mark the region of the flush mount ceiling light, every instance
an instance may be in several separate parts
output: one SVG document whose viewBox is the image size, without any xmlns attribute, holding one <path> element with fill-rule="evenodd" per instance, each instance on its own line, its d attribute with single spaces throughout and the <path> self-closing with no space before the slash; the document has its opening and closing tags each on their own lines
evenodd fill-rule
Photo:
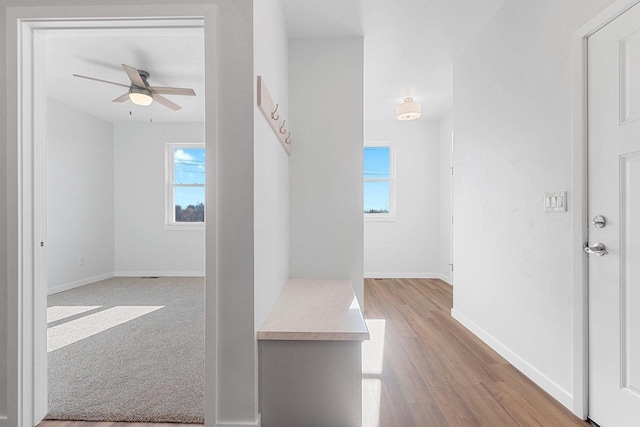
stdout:
<svg viewBox="0 0 640 427">
<path fill-rule="evenodd" d="M 421 104 L 413 101 L 412 97 L 405 98 L 403 103 L 398 106 L 396 110 L 396 116 L 398 120 L 404 121 L 415 120 L 421 116 Z"/>
</svg>

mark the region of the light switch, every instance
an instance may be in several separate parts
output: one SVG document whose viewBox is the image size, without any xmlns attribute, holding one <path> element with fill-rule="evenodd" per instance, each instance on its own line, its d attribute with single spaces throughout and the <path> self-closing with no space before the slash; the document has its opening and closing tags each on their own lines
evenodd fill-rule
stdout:
<svg viewBox="0 0 640 427">
<path fill-rule="evenodd" d="M 544 193 L 544 212 L 567 212 L 567 206 L 566 202 L 567 196 L 567 192 L 566 191 L 562 192 Z"/>
</svg>

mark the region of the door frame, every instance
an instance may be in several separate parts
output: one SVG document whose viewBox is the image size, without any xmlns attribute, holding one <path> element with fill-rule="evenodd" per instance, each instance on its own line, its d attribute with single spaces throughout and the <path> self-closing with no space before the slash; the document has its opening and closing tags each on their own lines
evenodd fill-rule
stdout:
<svg viewBox="0 0 640 427">
<path fill-rule="evenodd" d="M 7 157 L 18 159 L 17 163 L 8 162 L 8 176 L 16 177 L 17 192 L 9 195 L 18 203 L 15 210 L 8 212 L 8 280 L 8 341 L 9 349 L 7 366 L 16 370 L 8 372 L 7 395 L 7 417 L 0 420 L 0 427 L 9 426 L 30 427 L 36 425 L 47 414 L 46 337 L 46 292 L 42 266 L 46 259 L 46 251 L 41 251 L 39 242 L 46 242 L 44 143 L 44 71 L 35 66 L 43 53 L 44 31 L 54 29 L 71 29 L 93 27 L 138 28 L 157 25 L 174 26 L 194 26 L 197 20 L 204 29 L 205 45 L 205 99 L 207 113 L 206 132 L 207 160 L 215 163 L 216 141 L 216 94 L 214 6 L 210 4 L 177 4 L 153 6 L 153 17 L 149 16 L 148 6 L 85 6 L 69 8 L 51 7 L 7 7 L 7 107 L 7 131 Z M 206 276 L 206 398 L 208 402 L 216 402 L 217 284 L 217 256 L 215 242 L 207 245 Z M 216 174 L 207 174 L 207 200 L 216 200 Z M 207 424 L 216 422 L 216 404 L 206 405 Z M 207 218 L 216 218 L 215 203 L 208 203 Z M 207 231 L 207 236 L 215 235 L 215 225 Z"/>
<path fill-rule="evenodd" d="M 616 0 L 575 31 L 572 39 L 573 111 L 573 204 L 573 270 L 573 404 L 572 412 L 582 419 L 587 419 L 589 414 L 589 344 L 588 339 L 589 325 L 588 258 L 582 249 L 587 240 L 589 223 L 588 214 L 588 90 L 587 38 L 640 2 L 640 0 Z"/>
</svg>

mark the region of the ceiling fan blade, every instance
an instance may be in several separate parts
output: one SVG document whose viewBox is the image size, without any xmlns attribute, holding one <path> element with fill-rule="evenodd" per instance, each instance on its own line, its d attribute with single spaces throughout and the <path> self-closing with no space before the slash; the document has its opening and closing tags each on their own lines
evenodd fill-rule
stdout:
<svg viewBox="0 0 640 427">
<path fill-rule="evenodd" d="M 174 111 L 179 111 L 182 107 L 176 104 L 164 97 L 156 93 L 153 93 L 152 96 L 155 101 Z"/>
<path fill-rule="evenodd" d="M 147 87 L 146 86 L 144 82 L 137 69 L 128 65 L 124 64 L 122 64 L 122 66 L 127 74 L 132 83 L 137 86 L 143 88 Z"/>
<path fill-rule="evenodd" d="M 119 83 L 105 80 L 95 78 L 77 74 L 73 74 L 73 76 L 85 79 L 101 82 L 128 88 L 130 86 L 128 85 Z"/>
<path fill-rule="evenodd" d="M 189 88 L 185 88 L 165 87 L 150 86 L 149 88 L 155 93 L 160 94 L 176 95 L 197 96 L 194 90 Z"/>
<path fill-rule="evenodd" d="M 129 92 L 126 92 L 126 93 L 113 100 L 112 102 L 124 102 L 128 100 L 129 100 Z"/>
</svg>

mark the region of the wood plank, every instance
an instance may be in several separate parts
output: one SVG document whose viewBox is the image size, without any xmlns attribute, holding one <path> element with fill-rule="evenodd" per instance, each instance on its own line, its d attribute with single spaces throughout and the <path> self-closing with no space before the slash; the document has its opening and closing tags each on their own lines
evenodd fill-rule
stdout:
<svg viewBox="0 0 640 427">
<path fill-rule="evenodd" d="M 364 407 L 369 419 L 379 418 L 380 422 L 375 425 L 362 424 L 369 427 L 449 426 L 453 427 L 498 426 L 521 427 L 581 426 L 586 427 L 591 425 L 576 417 L 450 316 L 453 294 L 451 286 L 438 279 L 365 279 L 365 319 L 386 319 L 383 372 L 379 375 L 366 374 L 367 379 L 381 380 L 381 395 L 378 418 L 369 415 L 378 408 Z"/>
</svg>

